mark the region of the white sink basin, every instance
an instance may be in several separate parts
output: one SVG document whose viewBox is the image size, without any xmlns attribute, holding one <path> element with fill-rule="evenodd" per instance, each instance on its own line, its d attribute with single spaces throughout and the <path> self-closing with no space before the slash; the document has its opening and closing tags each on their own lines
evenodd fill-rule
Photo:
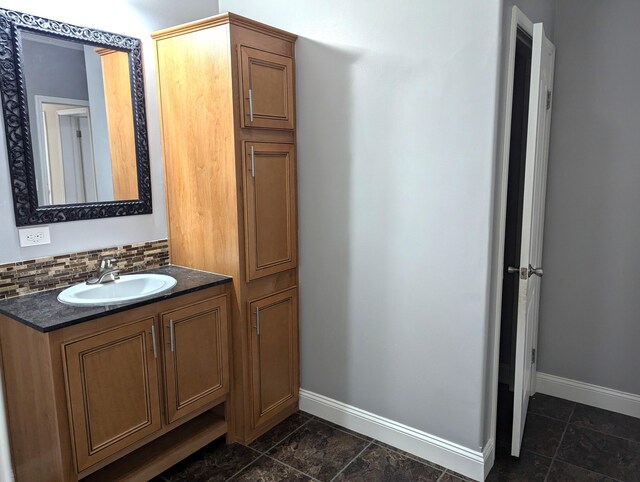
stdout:
<svg viewBox="0 0 640 482">
<path fill-rule="evenodd" d="M 169 290 L 175 286 L 177 282 L 173 277 L 159 274 L 134 274 L 130 275 L 124 275 L 112 282 L 91 285 L 83 283 L 69 287 L 58 295 L 58 300 L 63 303 L 76 306 L 87 306 L 114 305 L 132 302 L 138 300 L 159 294 Z"/>
</svg>

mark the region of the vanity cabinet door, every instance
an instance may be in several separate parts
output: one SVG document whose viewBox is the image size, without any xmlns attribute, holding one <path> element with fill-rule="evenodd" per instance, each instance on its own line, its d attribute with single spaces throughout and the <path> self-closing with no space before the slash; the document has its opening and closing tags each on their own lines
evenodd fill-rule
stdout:
<svg viewBox="0 0 640 482">
<path fill-rule="evenodd" d="M 286 408 L 298 403 L 299 386 L 298 341 L 298 308 L 297 289 L 293 288 L 250 303 L 252 329 L 250 353 L 251 371 L 251 398 L 253 417 L 253 427 L 258 428 Z"/>
<path fill-rule="evenodd" d="M 294 130 L 294 122 L 293 58 L 244 46 L 239 46 L 239 55 L 241 89 L 243 100 L 241 104 L 241 117 L 242 127 L 281 129 Z"/>
<path fill-rule="evenodd" d="M 244 167 L 245 217 L 246 277 L 250 280 L 295 268 L 297 264 L 296 183 L 295 174 L 294 144 L 244 142 Z"/>
<path fill-rule="evenodd" d="M 164 358 L 167 418 L 169 424 L 195 411 L 229 392 L 227 296 L 221 296 L 162 314 L 164 337 Z"/>
<path fill-rule="evenodd" d="M 73 430 L 77 469 L 81 471 L 135 442 L 161 429 L 157 358 L 154 318 L 150 317 L 115 329 L 81 339 L 64 345 L 66 379 Z"/>
</svg>

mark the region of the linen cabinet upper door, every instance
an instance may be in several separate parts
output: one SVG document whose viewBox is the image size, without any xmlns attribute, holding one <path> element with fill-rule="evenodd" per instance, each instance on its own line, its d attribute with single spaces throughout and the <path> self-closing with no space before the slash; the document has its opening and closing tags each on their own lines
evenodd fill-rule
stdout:
<svg viewBox="0 0 640 482">
<path fill-rule="evenodd" d="M 242 127 L 251 127 L 294 130 L 294 113 L 293 58 L 247 47 L 241 45 L 240 52 L 241 87 L 243 99 L 241 103 L 242 117 Z"/>
<path fill-rule="evenodd" d="M 244 168 L 245 216 L 245 240 L 247 260 L 247 279 L 251 280 L 297 267 L 296 189 L 294 149 L 293 144 L 262 143 L 244 142 Z"/>
</svg>

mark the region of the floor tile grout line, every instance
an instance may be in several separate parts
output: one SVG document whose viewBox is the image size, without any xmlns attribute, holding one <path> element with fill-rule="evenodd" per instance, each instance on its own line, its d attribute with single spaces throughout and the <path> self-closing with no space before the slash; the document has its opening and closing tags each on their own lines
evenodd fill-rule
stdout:
<svg viewBox="0 0 640 482">
<path fill-rule="evenodd" d="M 557 461 L 570 466 L 575 467 L 598 476 L 604 477 L 615 482 L 624 482 L 624 481 L 608 475 L 588 469 L 584 467 L 577 465 L 576 464 L 567 462 L 561 459 L 557 459 Z"/>
<path fill-rule="evenodd" d="M 440 475 L 436 481 L 436 482 L 440 482 L 447 472 L 448 470 L 449 469 L 445 469 Z"/>
<path fill-rule="evenodd" d="M 521 453 L 524 452 L 528 452 L 535 455 L 539 457 L 542 457 L 546 459 L 553 460 L 553 456 L 543 454 L 530 449 L 526 449 L 521 447 Z"/>
<path fill-rule="evenodd" d="M 574 423 L 569 422 L 572 425 L 578 428 L 591 431 L 599 434 L 608 436 L 616 438 L 622 440 L 634 443 L 640 445 L 640 440 L 628 439 L 630 438 L 623 437 L 606 432 L 605 432 L 588 427 Z"/>
<path fill-rule="evenodd" d="M 296 468 L 278 459 L 267 454 L 264 454 L 264 456 L 282 465 L 294 470 L 295 471 L 305 476 L 310 478 L 315 481 L 319 482 L 319 479 L 308 474 L 299 469 Z"/>
<path fill-rule="evenodd" d="M 265 455 L 265 453 L 258 450 L 254 448 L 247 446 L 243 446 L 249 449 L 254 452 L 255 452 L 261 456 L 261 455 Z"/>
<path fill-rule="evenodd" d="M 578 402 L 574 402 L 574 407 L 567 421 L 568 424 L 570 424 L 575 414 L 576 410 L 580 404 Z"/>
<path fill-rule="evenodd" d="M 332 482 L 342 473 L 357 459 L 374 443 L 372 439 L 356 456 L 352 459 L 337 473 L 330 480 L 330 482 Z"/>
<path fill-rule="evenodd" d="M 571 419 L 575 411 L 577 405 L 574 405 L 570 415 L 566 423 L 561 437 L 559 441 L 553 456 L 545 477 L 544 481 L 547 482 L 549 476 L 551 472 L 552 467 L 555 462 L 566 433 L 569 427 Z"/>
<path fill-rule="evenodd" d="M 556 421 L 558 421 L 564 423 L 568 423 L 569 419 L 564 420 L 560 418 L 554 417 L 544 414 L 530 410 L 529 409 L 528 414 L 532 414 L 538 416 L 539 416 Z"/>
<path fill-rule="evenodd" d="M 317 417 L 314 419 L 327 426 L 333 428 L 347 434 L 358 438 L 362 440 L 367 441 L 374 442 L 375 439 L 372 438 L 354 431 L 348 431 L 351 429 L 346 428 L 324 419 Z"/>
<path fill-rule="evenodd" d="M 266 454 L 287 439 L 292 435 L 301 429 L 306 425 L 312 420 L 310 417 L 309 419 L 305 421 L 305 422 L 288 434 L 271 446 L 266 450 L 262 452 L 252 447 L 246 446 L 254 450 L 263 454 Z"/>
<path fill-rule="evenodd" d="M 442 466 L 439 466 L 433 462 L 415 455 L 393 446 L 385 443 L 376 439 L 372 439 L 372 443 L 381 448 L 391 450 L 399 454 L 412 460 L 422 464 L 438 470 L 442 470 L 446 472 L 448 469 Z"/>
<path fill-rule="evenodd" d="M 253 449 L 250 449 L 259 454 L 256 458 L 249 463 L 244 466 L 239 470 L 234 473 L 229 478 L 225 479 L 225 482 L 231 481 L 233 478 L 240 474 L 240 473 L 263 457 L 264 455 Z"/>
</svg>

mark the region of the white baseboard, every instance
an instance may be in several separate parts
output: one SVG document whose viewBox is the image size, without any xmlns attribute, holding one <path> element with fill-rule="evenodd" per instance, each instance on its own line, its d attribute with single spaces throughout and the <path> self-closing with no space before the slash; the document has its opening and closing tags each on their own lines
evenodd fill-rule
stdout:
<svg viewBox="0 0 640 482">
<path fill-rule="evenodd" d="M 537 392 L 608 410 L 615 412 L 640 418 L 640 395 L 633 394 L 599 386 L 538 372 L 536 378 L 536 388 Z"/>
<path fill-rule="evenodd" d="M 300 409 L 318 417 L 340 425 L 373 438 L 477 480 L 484 480 L 493 464 L 495 454 L 493 439 L 489 442 L 482 452 L 471 449 L 383 417 L 371 413 L 358 408 L 312 392 L 300 389 Z"/>
</svg>

